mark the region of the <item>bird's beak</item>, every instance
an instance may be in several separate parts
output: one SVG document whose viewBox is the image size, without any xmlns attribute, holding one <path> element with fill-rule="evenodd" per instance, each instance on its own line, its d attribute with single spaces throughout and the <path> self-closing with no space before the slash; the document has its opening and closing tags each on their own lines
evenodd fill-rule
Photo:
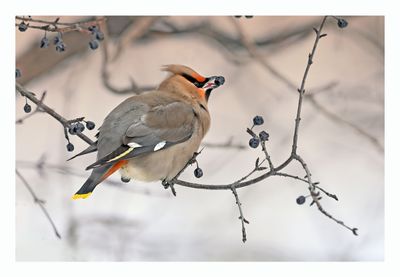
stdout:
<svg viewBox="0 0 400 277">
<path fill-rule="evenodd" d="M 224 84 L 225 80 L 226 79 L 222 76 L 211 76 L 213 77 L 208 77 L 206 83 L 204 84 L 202 88 L 205 90 L 211 90 L 217 88 L 222 85 Z"/>
</svg>

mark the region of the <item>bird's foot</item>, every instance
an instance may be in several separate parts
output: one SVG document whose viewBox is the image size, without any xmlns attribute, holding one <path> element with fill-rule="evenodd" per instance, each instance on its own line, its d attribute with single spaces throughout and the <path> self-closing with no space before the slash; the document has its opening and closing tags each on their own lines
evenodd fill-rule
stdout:
<svg viewBox="0 0 400 277">
<path fill-rule="evenodd" d="M 189 165 L 191 165 L 196 162 L 197 155 L 198 156 L 201 152 L 201 151 L 199 152 L 194 152 L 193 155 L 188 162 Z"/>
<path fill-rule="evenodd" d="M 165 180 L 164 181 L 163 179 L 162 184 L 164 188 L 165 189 L 166 189 L 170 188 L 173 195 L 176 196 L 176 192 L 174 186 L 174 184 L 169 182 Z"/>
</svg>

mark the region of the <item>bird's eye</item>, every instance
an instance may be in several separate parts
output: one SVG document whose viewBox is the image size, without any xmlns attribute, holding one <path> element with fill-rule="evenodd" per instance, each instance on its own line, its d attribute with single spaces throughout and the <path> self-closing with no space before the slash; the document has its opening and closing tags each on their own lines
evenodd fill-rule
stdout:
<svg viewBox="0 0 400 277">
<path fill-rule="evenodd" d="M 201 88 L 203 84 L 200 83 L 196 81 L 192 83 L 196 86 L 196 87 Z"/>
<path fill-rule="evenodd" d="M 184 73 L 185 74 L 182 74 L 183 77 L 195 85 L 196 87 L 201 88 L 204 84 L 206 82 L 202 83 L 198 81 L 193 77 L 189 75 Z"/>
</svg>

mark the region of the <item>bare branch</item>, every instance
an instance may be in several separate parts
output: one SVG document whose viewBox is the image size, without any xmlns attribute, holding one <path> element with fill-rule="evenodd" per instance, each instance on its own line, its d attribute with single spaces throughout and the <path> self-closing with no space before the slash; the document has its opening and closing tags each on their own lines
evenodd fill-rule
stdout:
<svg viewBox="0 0 400 277">
<path fill-rule="evenodd" d="M 293 138 L 292 151 L 292 155 L 295 155 L 296 153 L 297 148 L 298 132 L 300 124 L 301 107 L 302 107 L 303 96 L 305 92 L 305 85 L 309 70 L 313 62 L 313 58 L 319 41 L 321 39 L 320 34 L 325 23 L 327 18 L 327 16 L 326 15 L 323 19 L 321 24 L 319 28 L 316 33 L 314 44 L 311 52 L 308 57 L 308 60 L 306 68 L 302 79 L 300 88 L 298 90 L 300 96 L 299 97 L 297 113 L 295 121 L 295 128 Z"/>
<path fill-rule="evenodd" d="M 353 234 L 357 236 L 358 234 L 358 230 L 359 229 L 350 227 L 343 222 L 343 221 L 339 220 L 334 217 L 324 209 L 320 203 L 320 201 L 319 194 L 315 193 L 315 186 L 312 182 L 311 178 L 311 174 L 306 163 L 305 162 L 300 156 L 297 155 L 293 158 L 296 160 L 300 163 L 306 172 L 306 177 L 308 181 L 310 194 L 312 196 L 313 200 L 312 204 L 314 204 L 315 203 L 317 207 L 320 212 L 340 225 L 344 227 L 353 232 Z"/>
<path fill-rule="evenodd" d="M 38 113 L 43 111 L 40 107 L 40 105 L 37 105 L 35 111 L 32 112 L 24 116 L 17 120 L 16 119 L 16 124 L 22 124 L 24 121 L 25 120 Z M 45 90 L 42 94 L 41 99 L 40 97 L 39 103 L 41 103 L 42 104 L 46 95 L 46 91 Z"/>
<path fill-rule="evenodd" d="M 33 17 L 24 17 L 16 16 L 16 20 L 21 20 L 21 22 L 30 22 L 43 24 L 45 25 L 33 25 L 27 24 L 27 28 L 38 29 L 45 31 L 51 32 L 64 33 L 76 31 L 87 33 L 91 33 L 87 29 L 89 26 L 96 25 L 106 20 L 106 18 L 102 17 L 95 20 L 90 20 L 73 23 L 64 23 L 57 21 L 51 21 L 36 19 L 31 18 Z M 15 23 L 15 26 L 19 26 L 20 23 Z M 64 26 L 66 27 L 59 27 Z"/>
<path fill-rule="evenodd" d="M 56 112 L 51 108 L 46 105 L 40 100 L 36 98 L 34 93 L 30 92 L 27 90 L 17 82 L 16 83 L 16 89 L 22 96 L 26 97 L 38 106 L 42 110 L 60 122 L 64 129 L 72 127 L 71 126 L 71 121 L 68 120 Z M 78 133 L 77 136 L 87 143 L 91 145 L 95 143 L 93 141 L 85 135 L 81 133 Z"/>
</svg>

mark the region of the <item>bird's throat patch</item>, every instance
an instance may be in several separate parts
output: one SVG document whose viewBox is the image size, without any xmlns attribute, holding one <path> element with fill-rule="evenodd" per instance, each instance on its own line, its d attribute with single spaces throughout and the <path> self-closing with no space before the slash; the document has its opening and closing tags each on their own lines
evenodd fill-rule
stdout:
<svg viewBox="0 0 400 277">
<path fill-rule="evenodd" d="M 199 88 L 198 87 L 197 92 L 201 99 L 206 99 L 206 92 L 203 90 L 205 89 Z"/>
</svg>

